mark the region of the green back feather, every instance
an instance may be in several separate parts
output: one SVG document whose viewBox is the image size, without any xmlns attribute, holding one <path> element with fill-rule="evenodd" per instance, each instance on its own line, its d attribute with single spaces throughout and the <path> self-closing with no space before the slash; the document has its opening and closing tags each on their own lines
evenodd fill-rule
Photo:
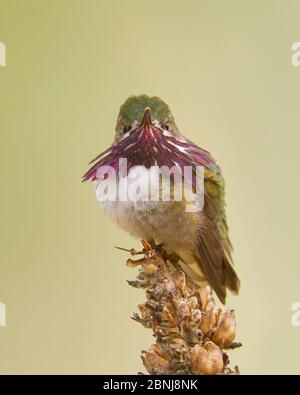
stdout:
<svg viewBox="0 0 300 395">
<path fill-rule="evenodd" d="M 212 202 L 216 211 L 216 223 L 222 239 L 226 239 L 228 236 L 228 227 L 226 222 L 225 205 L 225 184 L 224 179 L 222 175 L 220 167 L 215 163 L 214 163 L 209 166 L 209 170 L 205 172 L 205 190 Z"/>
</svg>

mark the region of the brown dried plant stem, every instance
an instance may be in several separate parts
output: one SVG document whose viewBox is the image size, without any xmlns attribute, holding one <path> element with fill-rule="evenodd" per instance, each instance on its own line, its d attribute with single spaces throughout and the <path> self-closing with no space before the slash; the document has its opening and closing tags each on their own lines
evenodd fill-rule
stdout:
<svg viewBox="0 0 300 395">
<path fill-rule="evenodd" d="M 235 313 L 233 309 L 225 310 L 217 307 L 208 286 L 200 288 L 196 291 L 190 289 L 187 285 L 184 273 L 175 268 L 168 258 L 164 256 L 146 241 L 142 241 L 144 258 L 138 260 L 128 259 L 127 265 L 131 267 L 140 266 L 137 280 L 128 282 L 132 286 L 145 289 L 147 301 L 139 306 L 139 314 L 134 313 L 133 319 L 147 328 L 152 329 L 156 342 L 146 351 L 142 351 L 142 361 L 148 373 L 157 375 L 174 374 L 199 375 L 231 374 L 235 375 L 240 373 L 237 366 L 233 370 L 229 368 L 229 359 L 225 350 L 237 348 L 242 344 L 234 342 L 236 331 Z M 129 250 L 133 256 L 137 253 L 133 250 Z"/>
</svg>

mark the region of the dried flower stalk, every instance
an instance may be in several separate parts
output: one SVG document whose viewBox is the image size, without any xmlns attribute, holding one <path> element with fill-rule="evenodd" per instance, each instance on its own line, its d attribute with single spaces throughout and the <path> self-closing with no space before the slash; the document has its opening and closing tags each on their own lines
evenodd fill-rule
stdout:
<svg viewBox="0 0 300 395">
<path fill-rule="evenodd" d="M 234 342 L 236 331 L 235 313 L 233 309 L 226 310 L 216 307 L 211 291 L 208 286 L 200 288 L 196 291 L 190 289 L 187 285 L 184 273 L 175 268 L 170 259 L 147 242 L 142 240 L 144 257 L 138 260 L 128 259 L 127 265 L 131 267 L 139 266 L 139 272 L 136 281 L 129 281 L 129 284 L 137 288 L 142 288 L 146 290 L 147 302 L 138 306 L 140 314 L 134 313 L 133 319 L 147 328 L 151 328 L 156 339 L 156 343 L 147 350 L 142 352 L 142 361 L 148 373 L 157 375 L 172 374 L 200 375 L 231 374 L 240 374 L 237 366 L 232 371 L 229 367 L 229 359 L 225 350 L 237 348 L 242 344 Z M 136 254 L 134 250 L 130 250 L 132 255 Z"/>
</svg>

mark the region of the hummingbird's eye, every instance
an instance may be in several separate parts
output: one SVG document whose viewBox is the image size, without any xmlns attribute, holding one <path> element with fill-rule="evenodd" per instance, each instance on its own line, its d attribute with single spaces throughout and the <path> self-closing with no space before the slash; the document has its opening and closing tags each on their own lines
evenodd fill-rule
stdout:
<svg viewBox="0 0 300 395">
<path fill-rule="evenodd" d="M 131 130 L 131 125 L 124 125 L 123 128 L 123 133 L 125 134 Z"/>
<path fill-rule="evenodd" d="M 162 129 L 167 130 L 169 130 L 169 126 L 165 123 L 164 123 L 161 125 Z"/>
</svg>

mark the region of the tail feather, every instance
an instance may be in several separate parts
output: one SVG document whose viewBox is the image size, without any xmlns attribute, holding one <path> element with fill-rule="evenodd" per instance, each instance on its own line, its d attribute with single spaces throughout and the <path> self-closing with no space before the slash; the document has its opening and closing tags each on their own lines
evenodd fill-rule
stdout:
<svg viewBox="0 0 300 395">
<path fill-rule="evenodd" d="M 224 282 L 225 286 L 229 288 L 232 292 L 237 294 L 239 292 L 240 286 L 240 281 L 232 265 L 225 256 L 223 258 L 224 278 Z"/>
</svg>

